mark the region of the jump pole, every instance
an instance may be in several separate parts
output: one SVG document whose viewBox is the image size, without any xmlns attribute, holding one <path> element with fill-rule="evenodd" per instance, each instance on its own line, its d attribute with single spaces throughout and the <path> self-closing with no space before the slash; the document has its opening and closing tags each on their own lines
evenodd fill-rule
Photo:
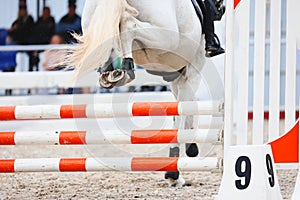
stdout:
<svg viewBox="0 0 300 200">
<path fill-rule="evenodd" d="M 89 104 L 67 105 L 43 105 L 21 106 L 0 106 L 0 120 L 19 120 L 42 119 L 57 119 L 80 118 L 108 118 L 123 117 L 146 116 L 176 116 L 199 115 L 222 115 L 223 106 L 222 102 L 205 101 L 201 102 L 185 101 L 187 102 L 144 102 L 128 103 L 108 104 L 110 103 L 102 104 Z"/>
<path fill-rule="evenodd" d="M 175 143 L 179 144 L 188 143 L 206 143 L 215 144 L 222 141 L 220 130 L 214 129 L 215 130 L 207 129 L 179 130 L 171 129 L 169 130 L 134 130 L 127 134 L 120 130 L 91 131 L 22 131 L 0 132 L 0 145 L 82 145 L 105 144 L 164 144 Z"/>
<path fill-rule="evenodd" d="M 48 158 L 26 159 L 10 159 L 0 160 L 0 173 L 29 172 L 81 172 L 104 171 L 200 171 L 198 170 L 206 171 L 214 169 L 219 169 L 220 165 L 219 161 L 216 157 L 194 158 L 190 158 L 186 157 L 182 158 L 172 157 L 167 158 L 161 157 L 149 157 L 145 158 L 137 157 L 131 158 Z"/>
</svg>

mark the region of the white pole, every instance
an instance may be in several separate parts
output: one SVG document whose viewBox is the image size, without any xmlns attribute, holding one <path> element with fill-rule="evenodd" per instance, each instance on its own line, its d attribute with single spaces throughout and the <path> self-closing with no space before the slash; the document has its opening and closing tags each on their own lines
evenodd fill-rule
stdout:
<svg viewBox="0 0 300 200">
<path fill-rule="evenodd" d="M 296 28 L 294 27 L 299 26 L 299 24 L 297 14 L 298 9 L 295 7 L 298 0 L 287 0 L 287 15 L 286 38 L 286 78 L 285 93 L 286 91 L 285 98 L 285 127 L 286 131 L 290 129 L 293 125 L 295 121 L 296 101 L 296 60 L 297 60 L 296 55 L 296 32 L 295 34 Z"/>
<path fill-rule="evenodd" d="M 247 135 L 248 137 L 248 113 L 249 81 L 249 42 L 250 24 L 249 26 L 250 20 L 250 0 L 241 0 L 236 10 L 235 16 L 238 21 L 238 37 L 235 37 L 235 41 L 238 41 L 237 51 L 235 57 L 237 57 L 236 69 L 237 73 L 237 110 L 235 111 L 237 114 L 237 145 L 248 145 Z"/>
<path fill-rule="evenodd" d="M 252 144 L 257 145 L 264 143 L 263 137 L 264 129 L 264 96 L 265 74 L 265 48 L 266 26 L 266 0 L 255 0 L 255 19 L 254 42 L 254 65 L 253 67 L 254 71 L 253 84 L 254 82 L 253 89 L 253 123 L 252 140 Z"/>
<path fill-rule="evenodd" d="M 282 15 L 281 8 L 282 7 L 281 0 L 271 0 L 271 4 L 270 35 L 270 70 L 269 93 L 269 141 L 272 141 L 279 137 L 279 132 L 280 128 L 279 124 L 280 104 L 280 65 L 281 57 L 281 22 L 280 24 Z"/>
<path fill-rule="evenodd" d="M 234 112 L 233 108 L 234 98 L 234 46 L 235 33 L 234 24 L 235 19 L 234 16 L 234 1 L 232 0 L 227 0 L 226 3 L 226 44 L 225 67 L 225 79 L 224 77 L 225 91 L 224 124 L 224 160 L 226 160 L 226 153 L 228 148 L 232 145 L 231 140 L 232 142 L 233 126 L 233 118 Z"/>
</svg>

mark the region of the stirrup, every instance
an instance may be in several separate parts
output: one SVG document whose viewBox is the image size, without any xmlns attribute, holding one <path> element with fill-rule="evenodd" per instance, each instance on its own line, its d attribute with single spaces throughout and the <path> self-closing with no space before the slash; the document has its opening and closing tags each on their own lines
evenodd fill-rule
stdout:
<svg viewBox="0 0 300 200">
<path fill-rule="evenodd" d="M 225 53 L 225 51 L 220 45 L 220 41 L 217 35 L 215 33 L 214 36 L 214 46 L 211 46 L 215 48 L 211 48 L 209 47 L 205 48 L 206 52 L 205 56 L 208 57 L 212 57 Z"/>
<path fill-rule="evenodd" d="M 209 58 L 212 57 L 225 53 L 225 50 L 221 47 L 219 47 L 219 49 L 211 51 L 206 51 L 206 52 L 205 56 Z"/>
</svg>

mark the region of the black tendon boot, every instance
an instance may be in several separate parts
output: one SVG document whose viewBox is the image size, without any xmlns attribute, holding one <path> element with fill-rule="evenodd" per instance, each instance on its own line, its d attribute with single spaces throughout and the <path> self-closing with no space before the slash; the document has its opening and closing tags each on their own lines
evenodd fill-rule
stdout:
<svg viewBox="0 0 300 200">
<path fill-rule="evenodd" d="M 189 157 L 194 157 L 198 156 L 199 151 L 197 145 L 198 144 L 192 143 L 187 143 L 185 144 L 186 150 L 186 155 Z"/>
<path fill-rule="evenodd" d="M 122 62 L 122 69 L 126 71 L 131 80 L 134 80 L 135 79 L 134 66 L 134 62 L 132 58 L 124 58 Z"/>
<path fill-rule="evenodd" d="M 99 68 L 98 68 L 97 72 L 101 73 L 101 74 L 106 72 L 113 71 L 114 69 L 114 67 L 112 63 L 113 63 L 111 56 L 106 63 L 105 63 L 103 67 Z"/>
<path fill-rule="evenodd" d="M 179 173 L 178 171 L 176 172 L 166 172 L 165 175 L 165 179 L 170 179 L 177 180 L 179 177 Z M 174 148 L 170 148 L 169 157 L 179 157 L 179 147 L 172 147 Z"/>
</svg>

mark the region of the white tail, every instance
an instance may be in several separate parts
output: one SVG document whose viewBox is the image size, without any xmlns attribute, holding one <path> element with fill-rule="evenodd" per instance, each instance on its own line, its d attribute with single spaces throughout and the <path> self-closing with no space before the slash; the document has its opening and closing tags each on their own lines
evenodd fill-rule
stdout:
<svg viewBox="0 0 300 200">
<path fill-rule="evenodd" d="M 103 66 L 108 59 L 110 55 L 113 48 L 119 49 L 120 47 L 119 28 L 120 20 L 124 12 L 127 11 L 131 13 L 138 13 L 135 9 L 128 5 L 126 0 L 99 0 L 96 7 L 91 19 L 81 19 L 84 20 L 89 20 L 89 26 L 83 36 L 74 34 L 74 36 L 78 41 L 79 44 L 71 48 L 71 53 L 68 57 L 66 61 L 70 67 L 75 67 L 75 77 L 80 77 L 89 72 L 99 67 Z"/>
</svg>

